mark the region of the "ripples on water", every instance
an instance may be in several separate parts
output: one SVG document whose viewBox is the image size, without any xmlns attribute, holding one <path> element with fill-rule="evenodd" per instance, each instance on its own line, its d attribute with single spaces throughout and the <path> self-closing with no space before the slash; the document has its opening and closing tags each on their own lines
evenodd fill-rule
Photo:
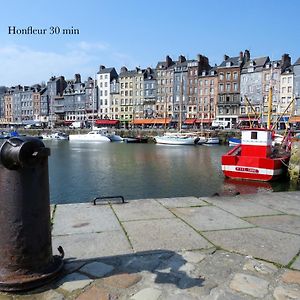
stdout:
<svg viewBox="0 0 300 300">
<path fill-rule="evenodd" d="M 107 143 L 95 143 L 60 141 L 44 141 L 45 146 L 51 148 L 51 154 L 49 158 L 50 203 L 70 203 L 90 201 L 98 196 L 104 196 L 123 195 L 126 200 L 137 199 L 190 196 L 211 196 L 217 193 L 221 195 L 230 195 L 271 191 L 297 190 L 300 186 L 292 187 L 287 180 L 282 180 L 272 183 L 238 181 L 225 179 L 222 173 L 220 160 L 222 155 L 228 151 L 228 146 L 177 146 L 145 144 Z"/>
<path fill-rule="evenodd" d="M 50 189 L 51 203 L 61 203 L 84 202 L 89 201 L 98 196 L 106 196 L 121 195 L 128 199 L 135 199 L 190 196 L 210 196 L 216 193 L 223 195 L 233 195 L 237 193 L 254 193 L 262 191 L 283 190 L 288 189 L 288 182 L 266 183 L 241 182 L 225 180 L 221 170 L 220 157 L 229 150 L 227 146 L 177 146 L 145 144 L 107 143 L 92 143 L 45 141 L 45 145 L 51 148 L 51 155 L 49 159 Z"/>
</svg>

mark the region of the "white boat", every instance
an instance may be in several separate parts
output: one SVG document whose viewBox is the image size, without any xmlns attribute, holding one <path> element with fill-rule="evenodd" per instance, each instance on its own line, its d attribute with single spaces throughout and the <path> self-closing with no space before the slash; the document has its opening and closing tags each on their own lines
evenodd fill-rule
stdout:
<svg viewBox="0 0 300 300">
<path fill-rule="evenodd" d="M 69 138 L 70 137 L 66 134 L 62 132 L 54 132 L 56 133 L 45 134 L 41 135 L 42 139 L 45 140 L 68 140 Z"/>
<path fill-rule="evenodd" d="M 178 145 L 195 145 L 195 140 L 196 142 L 197 137 L 193 137 L 176 135 L 166 135 L 162 136 L 155 136 L 154 138 L 157 144 L 161 144 Z"/>
<path fill-rule="evenodd" d="M 205 143 L 204 141 L 204 145 L 215 145 L 220 143 L 220 141 L 219 137 L 207 137 Z"/>
<path fill-rule="evenodd" d="M 111 139 L 100 129 L 96 129 L 91 131 L 86 134 L 73 134 L 69 135 L 69 140 L 72 141 L 81 141 L 100 142 L 111 142 Z"/>
</svg>

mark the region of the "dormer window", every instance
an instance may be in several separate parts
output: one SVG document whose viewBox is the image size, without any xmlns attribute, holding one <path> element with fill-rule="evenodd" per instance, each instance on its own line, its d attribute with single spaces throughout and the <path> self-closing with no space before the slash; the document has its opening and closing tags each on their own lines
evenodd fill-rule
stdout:
<svg viewBox="0 0 300 300">
<path fill-rule="evenodd" d="M 231 66 L 231 62 L 229 61 L 230 62 L 226 62 L 226 67 L 230 67 Z"/>
<path fill-rule="evenodd" d="M 202 76 L 205 76 L 206 74 L 206 72 L 204 71 L 202 71 Z"/>
</svg>

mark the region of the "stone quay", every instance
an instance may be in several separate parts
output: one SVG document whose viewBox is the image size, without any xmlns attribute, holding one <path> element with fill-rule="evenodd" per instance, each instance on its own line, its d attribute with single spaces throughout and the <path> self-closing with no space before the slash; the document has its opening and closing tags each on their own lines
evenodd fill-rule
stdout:
<svg viewBox="0 0 300 300">
<path fill-rule="evenodd" d="M 65 252 L 65 266 L 61 276 L 48 285 L 24 293 L 0 293 L 0 300 L 19 299 L 49 299 L 106 300 L 112 299 L 153 300 L 168 299 L 172 300 L 199 299 L 208 300 L 267 299 L 300 299 L 300 192 L 274 192 L 251 195 L 240 195 L 232 197 L 176 197 L 172 198 L 131 200 L 123 204 L 115 202 L 101 202 L 95 206 L 89 203 L 58 205 L 51 206 L 52 234 L 53 253 L 58 255 L 57 247 L 61 245 Z"/>
</svg>

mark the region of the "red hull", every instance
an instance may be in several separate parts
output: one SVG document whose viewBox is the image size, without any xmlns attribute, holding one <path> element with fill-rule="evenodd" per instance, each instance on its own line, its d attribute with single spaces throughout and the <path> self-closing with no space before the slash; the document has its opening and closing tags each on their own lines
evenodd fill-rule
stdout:
<svg viewBox="0 0 300 300">
<path fill-rule="evenodd" d="M 273 158 L 267 157 L 245 156 L 241 156 L 239 150 L 241 146 L 237 146 L 226 154 L 222 156 L 222 169 L 225 176 L 229 178 L 238 179 L 242 179 L 264 181 L 270 181 L 275 180 L 282 176 L 285 172 L 286 166 L 289 160 L 289 155 Z"/>
</svg>

